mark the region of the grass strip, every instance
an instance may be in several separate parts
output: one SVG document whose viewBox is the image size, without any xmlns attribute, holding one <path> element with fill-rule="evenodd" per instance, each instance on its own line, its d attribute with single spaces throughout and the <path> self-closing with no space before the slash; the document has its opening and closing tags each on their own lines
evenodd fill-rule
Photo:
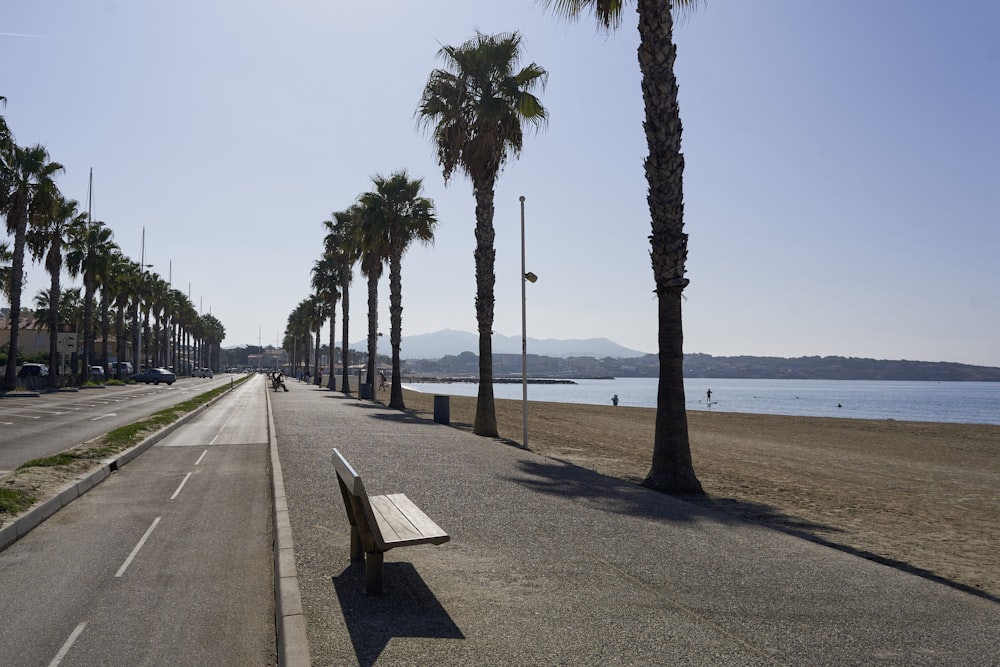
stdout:
<svg viewBox="0 0 1000 667">
<path fill-rule="evenodd" d="M 37 498 L 21 490 L 0 488 L 0 513 L 13 515 L 30 508 Z"/>
</svg>

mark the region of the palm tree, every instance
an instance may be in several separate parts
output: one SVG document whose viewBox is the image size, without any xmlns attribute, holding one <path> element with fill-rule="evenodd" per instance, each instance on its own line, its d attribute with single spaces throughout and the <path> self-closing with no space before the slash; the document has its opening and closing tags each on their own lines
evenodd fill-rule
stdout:
<svg viewBox="0 0 1000 667">
<path fill-rule="evenodd" d="M 358 213 L 358 223 L 352 227 L 353 242 L 360 251 L 360 266 L 362 274 L 368 278 L 368 334 L 367 338 L 368 356 L 366 373 L 367 381 L 373 388 L 377 362 L 378 316 L 378 285 L 383 273 L 384 263 L 388 258 L 388 236 L 383 224 L 384 220 L 377 203 L 368 199 L 376 197 L 375 193 L 366 193 L 359 196 Z"/>
<path fill-rule="evenodd" d="M 58 195 L 58 190 L 52 178 L 64 169 L 61 164 L 50 161 L 48 151 L 41 145 L 24 148 L 14 145 L 12 141 L 5 141 L 0 162 L 0 211 L 5 215 L 8 232 L 13 234 L 14 241 L 9 279 L 9 292 L 11 305 L 10 322 L 10 348 L 2 389 L 11 390 L 16 386 L 16 370 L 27 230 L 30 219 L 51 209 L 52 203 Z"/>
<path fill-rule="evenodd" d="M 682 292 L 690 281 L 686 278 L 687 236 L 683 229 L 683 178 L 684 160 L 681 150 L 682 125 L 678 106 L 678 89 L 674 71 L 676 47 L 673 41 L 673 8 L 688 9 L 696 5 L 696 0 L 636 0 L 640 41 L 638 55 L 645 112 L 644 126 L 649 154 L 645 162 L 648 191 L 647 200 L 651 218 L 650 253 L 658 304 L 658 350 L 660 372 L 652 465 L 642 485 L 667 493 L 699 496 L 704 493 L 694 471 L 690 451 L 683 381 L 683 333 L 681 311 Z M 572 18 L 591 10 L 603 28 L 614 29 L 620 25 L 625 2 L 621 0 L 543 0 L 558 12 Z"/>
<path fill-rule="evenodd" d="M 140 265 L 126 256 L 117 246 L 112 253 L 110 273 L 112 277 L 109 283 L 109 296 L 113 299 L 112 304 L 116 344 L 115 355 L 117 362 L 133 361 L 129 353 L 127 342 L 134 331 L 135 319 L 133 315 L 133 304 L 138 295 L 141 276 Z M 121 375 L 118 366 L 116 374 Z M 133 364 L 134 371 L 139 369 Z"/>
<path fill-rule="evenodd" d="M 78 202 L 60 196 L 55 199 L 51 210 L 48 215 L 40 215 L 36 218 L 34 226 L 28 231 L 27 238 L 28 247 L 35 261 L 42 259 L 50 276 L 50 286 L 48 294 L 49 303 L 59 304 L 61 288 L 60 281 L 64 256 L 63 248 L 67 241 L 70 229 L 74 224 L 79 225 L 87 215 L 78 211 Z M 52 308 L 47 311 L 48 317 L 50 382 L 54 382 L 60 368 L 58 348 L 59 318 L 59 308 Z"/>
<path fill-rule="evenodd" d="M 349 288 L 352 278 L 352 267 L 359 257 L 357 246 L 353 241 L 352 226 L 355 222 L 358 211 L 356 205 L 343 211 L 333 212 L 333 221 L 323 221 L 328 233 L 324 240 L 325 252 L 337 261 L 338 268 L 342 309 L 342 391 L 350 395 L 349 366 Z"/>
<path fill-rule="evenodd" d="M 89 376 L 90 359 L 93 349 L 94 331 L 94 306 L 95 296 L 101 277 L 107 274 L 106 265 L 110 262 L 113 233 L 103 222 L 97 221 L 90 222 L 89 216 L 85 216 L 69 228 L 69 251 L 66 257 L 67 268 L 73 277 L 82 275 L 84 290 L 83 352 L 81 363 L 81 383 L 85 383 Z"/>
<path fill-rule="evenodd" d="M 520 154 L 523 142 L 523 122 L 540 128 L 547 119 L 547 112 L 532 91 L 546 82 L 548 73 L 535 63 L 516 70 L 522 51 L 520 35 L 516 32 L 496 35 L 477 34 L 460 46 L 443 46 L 438 55 L 447 67 L 431 72 L 416 113 L 422 126 L 431 130 L 445 182 L 457 171 L 465 173 L 472 182 L 476 205 L 476 307 L 479 332 L 479 385 L 474 434 L 497 437 L 492 368 L 492 334 L 494 315 L 495 258 L 493 217 L 495 183 L 500 170 L 507 160 Z"/>
<path fill-rule="evenodd" d="M 388 259 L 390 284 L 390 338 L 392 353 L 392 375 L 389 408 L 405 409 L 400 376 L 400 357 L 402 310 L 401 283 L 401 259 L 408 247 L 414 240 L 430 244 L 437 221 L 432 200 L 421 196 L 422 179 L 410 179 L 404 169 L 387 178 L 379 175 L 372 179 L 376 187 L 375 191 L 363 194 L 360 199 L 361 213 L 360 219 L 369 230 L 367 247 L 374 248 L 376 253 L 383 254 Z"/>
<path fill-rule="evenodd" d="M 206 366 L 214 369 L 218 369 L 220 360 L 221 352 L 220 346 L 225 337 L 225 328 L 220 321 L 210 313 L 201 317 L 205 343 L 208 347 L 206 359 Z"/>
<path fill-rule="evenodd" d="M 311 285 L 318 297 L 324 300 L 330 323 L 329 332 L 329 376 L 327 388 L 331 390 L 335 389 L 334 358 L 335 350 L 336 316 L 336 306 L 340 297 L 339 284 L 339 262 L 325 252 L 322 257 L 316 261 L 312 270 Z"/>
</svg>

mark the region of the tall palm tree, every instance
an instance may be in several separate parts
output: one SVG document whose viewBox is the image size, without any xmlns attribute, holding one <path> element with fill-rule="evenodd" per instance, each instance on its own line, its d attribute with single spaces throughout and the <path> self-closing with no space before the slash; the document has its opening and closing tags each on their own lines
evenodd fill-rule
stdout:
<svg viewBox="0 0 1000 667">
<path fill-rule="evenodd" d="M 205 343 L 208 349 L 206 355 L 206 366 L 214 369 L 218 369 L 220 364 L 221 352 L 220 346 L 225 337 L 225 328 L 221 321 L 210 313 L 201 316 Z"/>
<path fill-rule="evenodd" d="M 658 305 L 658 349 L 660 371 L 652 466 L 642 485 L 667 493 L 697 495 L 704 494 L 691 460 L 683 381 L 683 333 L 681 311 L 682 292 L 690 281 L 686 278 L 687 236 L 683 229 L 683 181 L 684 159 L 681 150 L 682 125 L 678 106 L 678 90 L 674 69 L 676 49 L 673 39 L 673 8 L 688 9 L 697 4 L 696 0 L 636 0 L 640 41 L 638 58 L 642 79 L 641 87 L 645 108 L 644 126 L 649 154 L 644 162 L 649 191 L 647 200 L 651 218 L 650 253 Z M 572 18 L 591 11 L 605 29 L 614 29 L 620 25 L 624 6 L 632 3 L 621 0 L 542 0 L 559 13 Z"/>
<path fill-rule="evenodd" d="M 547 112 L 533 92 L 538 87 L 544 88 L 548 73 L 534 62 L 518 71 L 517 66 L 522 53 L 521 37 L 517 32 L 487 36 L 479 32 L 460 46 L 444 46 L 438 54 L 447 68 L 432 71 L 416 112 L 421 125 L 431 132 L 446 184 L 455 171 L 465 173 L 472 182 L 476 205 L 476 306 L 479 335 L 479 360 L 480 374 L 474 434 L 497 437 L 492 365 L 492 335 L 494 315 L 495 258 L 493 217 L 495 183 L 500 170 L 507 160 L 520 154 L 523 143 L 523 123 L 539 128 L 547 121 Z"/>
<path fill-rule="evenodd" d="M 83 331 L 84 337 L 80 380 L 82 384 L 89 378 L 89 367 L 93 350 L 94 332 L 94 307 L 95 297 L 101 277 L 106 275 L 106 265 L 110 262 L 113 233 L 102 221 L 90 221 L 88 215 L 69 228 L 69 251 L 66 257 L 67 268 L 72 276 L 82 276 L 84 291 L 84 312 Z"/>
<path fill-rule="evenodd" d="M 138 263 L 128 258 L 119 249 L 113 254 L 111 274 L 113 278 L 111 284 L 111 295 L 114 300 L 113 304 L 116 342 L 115 354 L 117 362 L 128 361 L 127 356 L 128 349 L 125 344 L 131 330 L 128 325 L 134 323 L 131 314 L 131 306 L 134 295 L 138 292 L 138 288 L 140 277 L 140 268 Z M 120 370 L 121 366 L 117 366 L 115 374 L 122 379 L 127 379 Z"/>
<path fill-rule="evenodd" d="M 10 352 L 1 389 L 11 390 L 15 388 L 18 341 L 20 324 L 27 230 L 30 219 L 51 209 L 52 203 L 59 194 L 53 178 L 64 169 L 60 163 L 51 162 L 47 150 L 41 145 L 24 148 L 14 145 L 11 140 L 2 151 L 4 155 L 0 163 L 0 210 L 6 218 L 7 229 L 14 237 L 11 268 L 9 276 L 9 292 L 11 305 L 10 324 Z"/>
<path fill-rule="evenodd" d="M 334 371 L 335 361 L 336 307 L 340 298 L 339 281 L 339 262 L 325 252 L 322 257 L 316 261 L 312 270 L 311 285 L 318 296 L 325 301 L 327 313 L 330 320 L 329 335 L 329 375 L 327 388 L 331 390 L 335 389 L 335 375 Z"/>
<path fill-rule="evenodd" d="M 362 274 L 367 277 L 368 289 L 368 334 L 367 338 L 368 356 L 366 375 L 368 383 L 373 387 L 377 361 L 378 319 L 378 284 L 383 274 L 384 263 L 388 258 L 388 236 L 384 226 L 384 217 L 378 207 L 378 202 L 371 200 L 376 197 L 375 193 L 366 193 L 359 196 L 357 224 L 352 227 L 353 240 L 360 252 L 360 267 Z"/>
<path fill-rule="evenodd" d="M 48 297 L 51 303 L 59 304 L 61 288 L 60 281 L 64 257 L 64 247 L 68 239 L 70 228 L 75 224 L 79 225 L 86 215 L 80 212 L 78 202 L 59 196 L 54 200 L 52 208 L 48 214 L 37 216 L 32 227 L 27 233 L 27 243 L 34 260 L 42 259 L 50 277 Z M 47 309 L 49 336 L 49 364 L 50 372 L 49 381 L 53 383 L 60 369 L 58 347 L 59 321 L 59 308 Z"/>
<path fill-rule="evenodd" d="M 338 267 L 341 297 L 342 312 L 342 391 L 350 395 L 349 364 L 349 287 L 353 276 L 352 268 L 360 255 L 357 247 L 353 240 L 352 228 L 358 214 L 357 206 L 355 205 L 345 210 L 332 213 L 334 220 L 323 222 L 328 232 L 324 240 L 324 246 L 327 254 L 336 259 Z"/>
<path fill-rule="evenodd" d="M 405 409 L 400 376 L 400 353 L 402 320 L 401 265 L 402 257 L 411 242 L 431 243 L 437 221 L 432 200 L 420 195 L 423 179 L 410 179 L 406 171 L 402 170 L 393 174 L 387 178 L 380 175 L 372 179 L 376 187 L 375 191 L 363 194 L 360 199 L 361 221 L 370 231 L 367 237 L 375 252 L 384 254 L 389 264 L 390 294 L 390 337 L 392 353 L 392 377 L 389 408 Z"/>
</svg>

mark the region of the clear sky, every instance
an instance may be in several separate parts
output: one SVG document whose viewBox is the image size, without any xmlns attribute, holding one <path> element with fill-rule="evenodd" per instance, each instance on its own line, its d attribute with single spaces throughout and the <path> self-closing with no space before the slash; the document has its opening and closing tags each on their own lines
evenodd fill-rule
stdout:
<svg viewBox="0 0 1000 667">
<path fill-rule="evenodd" d="M 144 227 L 146 262 L 226 326 L 226 345 L 277 343 L 292 309 L 310 293 L 310 269 L 322 253 L 323 222 L 371 187 L 371 176 L 406 168 L 437 206 L 440 222 L 433 246 L 411 248 L 403 262 L 403 336 L 446 329 L 474 331 L 474 202 L 469 181 L 459 175 L 445 188 L 430 141 L 416 126 L 414 111 L 441 44 L 459 44 L 475 32 L 520 31 L 526 58 L 550 71 L 548 86 L 540 95 L 552 118 L 544 132 L 526 135 L 523 154 L 503 171 L 496 190 L 496 332 L 520 334 L 520 195 L 526 196 L 527 265 L 540 279 L 527 287 L 528 334 L 535 338 L 607 337 L 634 350 L 656 352 L 657 321 L 647 237 L 649 233 L 635 15 L 629 10 L 619 32 L 604 35 L 590 19 L 568 24 L 531 0 L 389 0 L 364 2 L 227 0 L 5 0 L 0 6 L 0 94 L 9 100 L 3 112 L 20 145 L 42 142 L 67 171 L 58 179 L 62 193 L 86 203 L 88 170 L 94 168 L 94 216 L 110 225 L 122 250 L 138 262 Z M 676 26 L 685 172 L 686 230 L 690 236 L 684 350 L 719 355 L 836 355 L 1000 365 L 1000 3 L 990 0 L 939 0 L 705 2 Z M 365 338 L 366 310 L 362 278 L 352 290 L 351 342 Z M 27 303 L 48 281 L 36 266 L 28 274 Z M 388 285 L 382 282 L 379 330 L 388 333 Z"/>
</svg>

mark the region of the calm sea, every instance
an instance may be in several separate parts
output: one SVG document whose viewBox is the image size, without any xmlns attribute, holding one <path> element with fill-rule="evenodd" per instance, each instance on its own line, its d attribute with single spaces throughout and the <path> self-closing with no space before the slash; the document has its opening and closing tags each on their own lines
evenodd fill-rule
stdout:
<svg viewBox="0 0 1000 667">
<path fill-rule="evenodd" d="M 765 414 L 934 422 L 1000 424 L 1000 383 L 980 382 L 921 382 L 708 379 L 699 378 L 685 380 L 685 394 L 688 409 Z M 528 384 L 528 400 L 536 401 L 610 405 L 612 396 L 617 395 L 622 406 L 656 407 L 657 380 L 648 378 L 619 378 L 610 380 L 579 380 L 574 384 Z M 477 383 L 412 383 L 405 387 L 425 393 L 476 396 L 479 391 Z M 494 393 L 497 398 L 521 400 L 522 384 L 494 384 Z M 710 388 L 712 404 L 705 403 Z"/>
</svg>

